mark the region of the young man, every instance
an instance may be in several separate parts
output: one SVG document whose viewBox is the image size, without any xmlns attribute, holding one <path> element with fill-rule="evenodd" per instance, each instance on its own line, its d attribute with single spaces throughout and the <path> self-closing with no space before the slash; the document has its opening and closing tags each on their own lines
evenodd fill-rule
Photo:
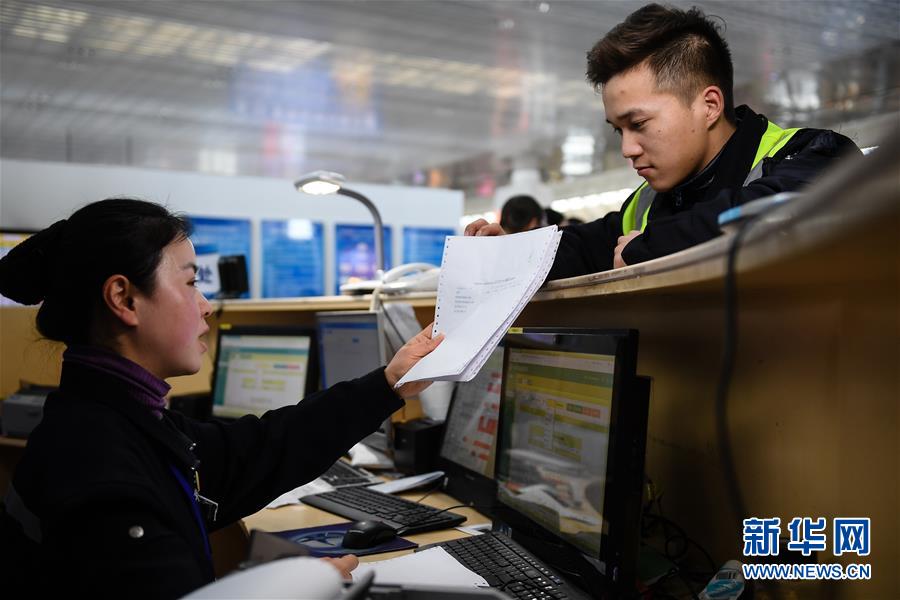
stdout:
<svg viewBox="0 0 900 600">
<path fill-rule="evenodd" d="M 831 131 L 812 129 L 782 129 L 745 106 L 733 107 L 733 69 L 729 50 L 716 25 L 696 8 L 687 11 L 651 4 L 636 11 L 602 38 L 588 54 L 587 80 L 602 92 L 607 121 L 621 137 L 622 154 L 646 181 L 633 192 L 619 210 L 590 223 L 566 228 L 549 279 L 569 277 L 625 266 L 670 254 L 719 236 L 717 217 L 722 211 L 751 200 L 804 187 L 843 155 L 860 150 L 847 138 Z M 466 235 L 500 235 L 503 230 L 480 219 L 466 227 Z"/>
</svg>

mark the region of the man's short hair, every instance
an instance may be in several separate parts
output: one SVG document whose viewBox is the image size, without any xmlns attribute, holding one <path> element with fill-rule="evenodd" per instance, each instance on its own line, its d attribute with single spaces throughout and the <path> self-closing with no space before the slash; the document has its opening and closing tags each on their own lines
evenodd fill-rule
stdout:
<svg viewBox="0 0 900 600">
<path fill-rule="evenodd" d="M 517 233 L 525 230 L 533 219 L 537 219 L 539 224 L 542 222 L 544 214 L 543 210 L 536 200 L 532 197 L 528 195 L 518 195 L 508 199 L 504 204 L 501 210 L 500 226 L 508 233 Z"/>
<path fill-rule="evenodd" d="M 689 104 L 698 92 L 708 85 L 716 85 L 722 90 L 725 104 L 724 113 L 727 121 L 735 123 L 735 116 L 733 95 L 733 67 L 729 48 L 715 23 L 696 7 L 686 11 L 657 4 L 649 4 L 637 10 L 616 26 L 588 52 L 587 80 L 598 90 L 614 76 L 627 71 L 645 62 L 655 76 L 658 88 L 671 92 Z"/>
</svg>

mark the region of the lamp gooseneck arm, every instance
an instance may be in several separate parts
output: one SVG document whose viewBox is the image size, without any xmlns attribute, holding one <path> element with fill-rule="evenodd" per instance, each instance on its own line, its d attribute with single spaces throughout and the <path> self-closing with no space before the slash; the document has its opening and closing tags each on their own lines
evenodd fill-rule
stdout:
<svg viewBox="0 0 900 600">
<path fill-rule="evenodd" d="M 361 194 L 352 190 L 343 187 L 336 192 L 338 193 L 353 198 L 362 203 L 370 212 L 374 222 L 375 228 L 374 234 L 376 261 L 376 277 L 380 278 L 384 271 L 383 223 L 379 212 L 375 206 L 368 198 Z"/>
</svg>

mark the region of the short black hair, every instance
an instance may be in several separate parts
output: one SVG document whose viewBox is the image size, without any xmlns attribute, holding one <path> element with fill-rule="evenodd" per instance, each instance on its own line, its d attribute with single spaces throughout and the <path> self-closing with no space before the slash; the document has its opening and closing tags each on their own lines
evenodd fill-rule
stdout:
<svg viewBox="0 0 900 600">
<path fill-rule="evenodd" d="M 500 226 L 508 233 L 517 233 L 523 231 L 535 217 L 541 223 L 544 215 L 543 209 L 533 197 L 528 195 L 518 195 L 512 197 L 505 202 L 501 210 Z"/>
<path fill-rule="evenodd" d="M 559 225 L 565 218 L 563 214 L 549 207 L 544 209 L 545 218 L 547 225 Z"/>
<path fill-rule="evenodd" d="M 0 293 L 15 301 L 25 304 L 42 303 L 37 316 L 37 330 L 46 338 L 71 345 L 88 343 L 95 310 L 102 305 L 102 286 L 111 275 L 122 274 L 143 293 L 152 294 L 156 283 L 156 270 L 165 247 L 172 242 L 188 238 L 191 224 L 186 217 L 171 213 L 163 206 L 147 201 L 125 198 L 113 198 L 92 203 L 83 207 L 65 219 L 23 241 L 0 260 Z"/>
<path fill-rule="evenodd" d="M 716 23 L 696 7 L 686 10 L 650 3 L 634 12 L 597 42 L 587 55 L 587 80 L 598 90 L 614 76 L 646 63 L 655 76 L 658 88 L 672 92 L 686 102 L 690 102 L 696 93 L 709 85 L 717 85 L 724 95 L 724 113 L 726 120 L 733 124 L 736 120 L 734 106 L 732 57 L 728 45 L 722 36 Z"/>
</svg>

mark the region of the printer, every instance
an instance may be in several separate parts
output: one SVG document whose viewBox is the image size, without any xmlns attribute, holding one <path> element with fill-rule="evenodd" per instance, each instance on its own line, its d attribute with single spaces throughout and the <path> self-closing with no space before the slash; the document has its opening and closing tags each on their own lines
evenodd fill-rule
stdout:
<svg viewBox="0 0 900 600">
<path fill-rule="evenodd" d="M 2 403 L 2 435 L 10 437 L 26 438 L 42 419 L 44 403 L 49 393 L 56 389 L 51 387 L 31 385 L 21 389 L 7 397 Z"/>
</svg>

